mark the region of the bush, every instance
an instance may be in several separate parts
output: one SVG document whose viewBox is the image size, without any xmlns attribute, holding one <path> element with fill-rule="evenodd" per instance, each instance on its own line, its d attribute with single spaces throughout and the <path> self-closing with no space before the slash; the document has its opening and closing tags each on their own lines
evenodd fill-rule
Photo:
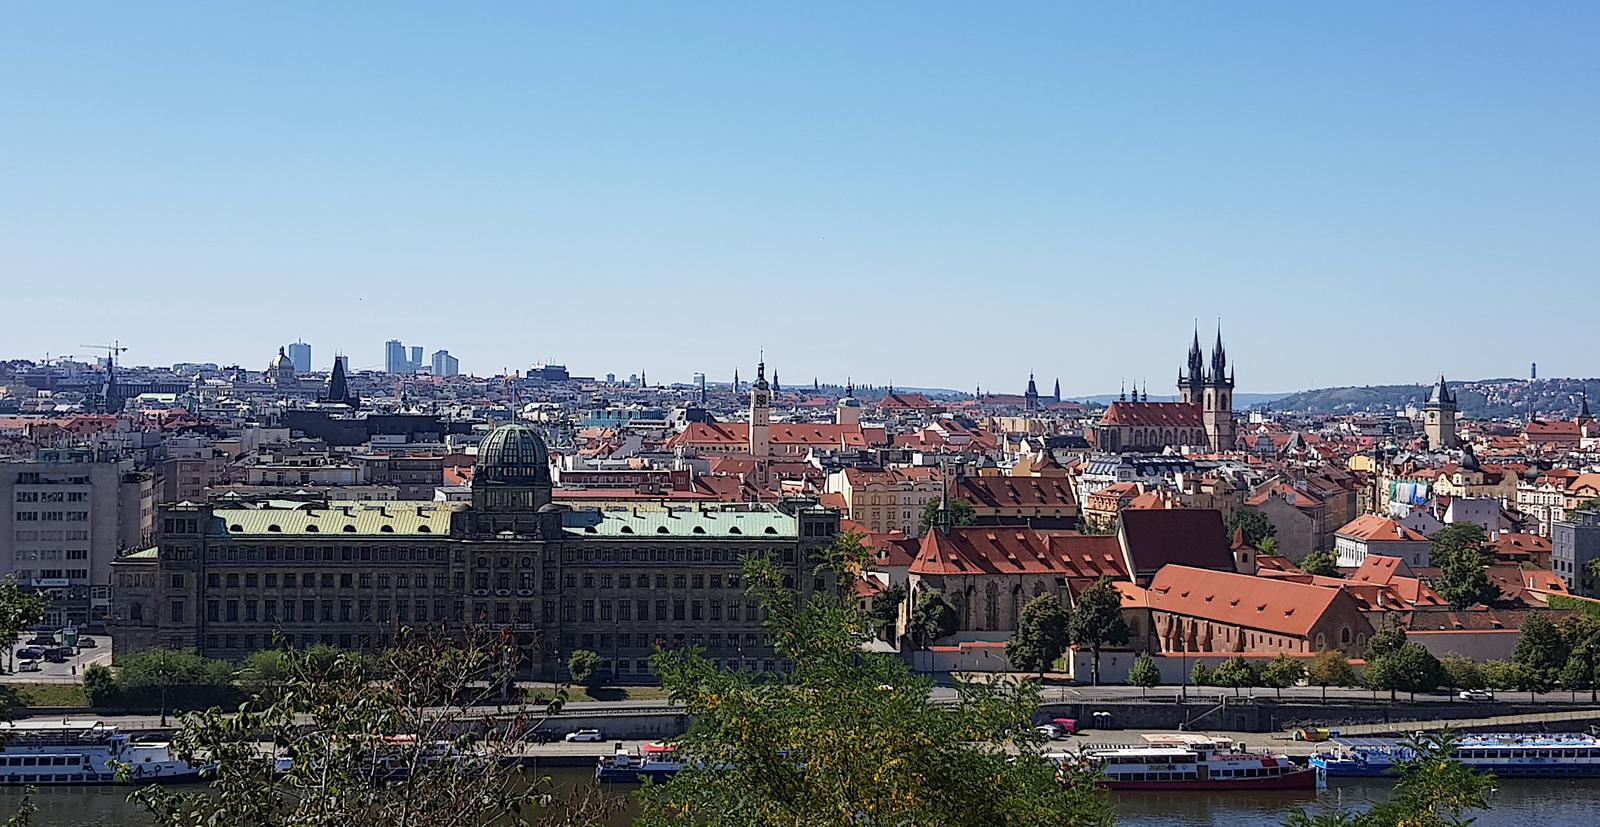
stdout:
<svg viewBox="0 0 1600 827">
<path fill-rule="evenodd" d="M 89 707 L 105 707 L 113 705 L 118 701 L 118 693 L 115 676 L 110 668 L 101 664 L 92 664 L 84 670 L 82 681 L 83 690 Z"/>
<path fill-rule="evenodd" d="M 143 709 L 205 709 L 212 706 L 231 707 L 238 705 L 241 693 L 234 683 L 234 668 L 226 662 L 205 659 L 192 650 L 151 649 L 123 657 L 119 662 L 116 678 L 117 700 L 123 707 Z"/>
<path fill-rule="evenodd" d="M 1445 686 L 1459 690 L 1482 689 L 1487 685 L 1483 670 L 1478 663 L 1469 658 L 1454 655 L 1450 655 L 1441 660 L 1446 676 Z"/>
<path fill-rule="evenodd" d="M 568 670 L 573 682 L 589 686 L 597 685 L 604 681 L 599 668 L 601 659 L 598 653 L 590 650 L 580 649 L 572 652 L 568 662 Z"/>
</svg>

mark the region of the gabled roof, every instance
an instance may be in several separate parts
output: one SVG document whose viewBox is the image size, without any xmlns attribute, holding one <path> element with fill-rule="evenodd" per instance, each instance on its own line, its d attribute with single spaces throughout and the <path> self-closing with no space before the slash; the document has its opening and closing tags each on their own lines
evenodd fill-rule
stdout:
<svg viewBox="0 0 1600 827">
<path fill-rule="evenodd" d="M 1150 573 L 1174 564 L 1226 571 L 1234 571 L 1234 559 L 1220 512 L 1214 509 L 1151 509 L 1122 511 L 1120 532 L 1137 573 Z"/>
<path fill-rule="evenodd" d="M 945 531 L 932 529 L 924 535 L 910 572 L 923 575 L 1049 574 L 1080 579 L 1095 579 L 1103 575 L 1118 579 L 1127 578 L 1116 537 L 1083 535 L 1074 532 L 1007 527 L 962 526 Z"/>
<path fill-rule="evenodd" d="M 1024 477 L 992 476 L 984 477 L 966 476 L 959 479 L 953 496 L 967 501 L 980 508 L 1004 509 L 1026 507 L 1066 508 L 1077 509 L 1077 500 L 1069 477 Z"/>
<path fill-rule="evenodd" d="M 1203 413 L 1199 405 L 1183 402 L 1133 402 L 1117 401 L 1108 406 L 1100 420 L 1100 424 L 1154 427 L 1204 428 Z"/>
<path fill-rule="evenodd" d="M 1425 536 L 1391 519 L 1371 514 L 1364 514 L 1347 523 L 1336 531 L 1337 536 L 1347 537 L 1363 541 L 1388 541 L 1429 542 Z"/>
<path fill-rule="evenodd" d="M 1162 567 L 1147 590 L 1150 609 L 1206 619 L 1239 627 L 1304 638 L 1326 613 L 1342 601 L 1349 602 L 1352 598 L 1341 590 L 1276 578 L 1257 577 L 1175 565 Z"/>
</svg>

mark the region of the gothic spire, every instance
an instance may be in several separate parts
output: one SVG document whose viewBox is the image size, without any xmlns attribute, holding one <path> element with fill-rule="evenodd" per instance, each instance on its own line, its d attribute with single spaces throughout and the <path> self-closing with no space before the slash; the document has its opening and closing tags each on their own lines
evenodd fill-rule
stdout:
<svg viewBox="0 0 1600 827">
<path fill-rule="evenodd" d="M 1187 361 L 1187 373 L 1183 378 L 1185 383 L 1192 385 L 1202 384 L 1205 380 L 1205 374 L 1204 357 L 1198 337 L 1198 324 L 1196 320 L 1192 342 Z"/>
<path fill-rule="evenodd" d="M 1220 330 L 1220 320 L 1219 318 L 1216 339 L 1211 358 L 1211 380 L 1215 383 L 1220 384 L 1224 383 L 1227 372 L 1227 360 Z"/>
<path fill-rule="evenodd" d="M 1061 393 L 1059 379 L 1058 377 L 1054 382 L 1053 398 L 1055 402 L 1060 402 L 1061 398 Z"/>
</svg>

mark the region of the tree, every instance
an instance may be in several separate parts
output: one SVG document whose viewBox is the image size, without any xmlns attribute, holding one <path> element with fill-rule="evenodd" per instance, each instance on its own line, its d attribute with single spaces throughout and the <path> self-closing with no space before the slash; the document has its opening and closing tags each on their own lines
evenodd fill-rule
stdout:
<svg viewBox="0 0 1600 827">
<path fill-rule="evenodd" d="M 1474 821 L 1466 813 L 1488 808 L 1495 781 L 1492 775 L 1475 772 L 1453 758 L 1457 739 L 1451 731 L 1420 733 L 1405 743 L 1410 756 L 1397 766 L 1398 775 L 1392 796 L 1361 813 L 1336 812 L 1312 815 L 1303 810 L 1292 813 L 1286 821 L 1286 827 L 1465 827 Z"/>
<path fill-rule="evenodd" d="M 1535 667 L 1528 664 L 1514 661 L 1510 664 L 1506 678 L 1507 688 L 1530 693 L 1530 701 L 1534 700 L 1535 693 L 1547 692 L 1555 687 L 1559 673 Z"/>
<path fill-rule="evenodd" d="M 1057 596 L 1042 593 L 1026 603 L 1019 615 L 1017 632 L 1006 646 L 1007 657 L 1014 668 L 1027 671 L 1036 671 L 1042 675 L 1068 647 L 1071 618 L 1068 612 L 1062 608 Z"/>
<path fill-rule="evenodd" d="M 1190 683 L 1196 686 L 1204 686 L 1209 685 L 1212 681 L 1211 671 L 1206 666 L 1203 662 L 1197 661 L 1191 670 L 1190 675 Z"/>
<path fill-rule="evenodd" d="M 1445 673 L 1445 685 L 1460 690 L 1482 689 L 1487 685 L 1480 665 L 1472 659 L 1460 656 L 1450 655 L 1440 660 Z"/>
<path fill-rule="evenodd" d="M 670 694 L 693 722 L 676 747 L 686 766 L 668 784 L 646 787 L 640 795 L 640 827 L 743 827 L 747 825 L 1002 824 L 1024 827 L 1062 824 L 1111 825 L 1110 805 L 1083 768 L 1060 769 L 1036 753 L 1040 741 L 1030 723 L 1040 693 L 1037 682 L 959 682 L 955 703 L 934 703 L 931 682 L 912 675 L 897 657 L 861 651 L 870 634 L 870 622 L 851 601 L 826 596 L 799 599 L 769 562 L 753 561 L 745 569 L 752 593 L 768 613 L 767 632 L 779 657 L 793 665 L 793 673 L 762 678 L 722 671 L 691 648 L 658 652 L 654 664 Z"/>
<path fill-rule="evenodd" d="M 845 531 L 836 535 L 832 543 L 821 552 L 813 569 L 813 575 L 820 575 L 832 572 L 836 577 L 839 589 L 843 594 L 848 588 L 850 583 L 871 565 L 873 558 L 873 551 L 864 544 L 865 536 L 859 531 Z"/>
<path fill-rule="evenodd" d="M 1398 678 L 1398 688 L 1409 693 L 1413 701 L 1417 692 L 1432 692 L 1441 686 L 1447 679 L 1444 669 L 1439 660 L 1425 647 L 1418 643 L 1408 642 L 1392 655 L 1386 656 L 1394 659 Z"/>
<path fill-rule="evenodd" d="M 1355 683 L 1355 676 L 1348 659 L 1342 652 L 1335 650 L 1323 650 L 1316 655 L 1306 670 L 1308 683 L 1322 687 L 1322 698 L 1326 701 L 1326 690 L 1328 686 L 1349 686 Z"/>
<path fill-rule="evenodd" d="M 236 703 L 240 693 L 234 682 L 234 669 L 225 662 L 205 659 L 192 650 L 175 650 L 154 648 L 124 656 L 119 660 L 116 676 L 117 697 L 122 704 L 131 708 L 159 708 L 163 727 L 170 709 L 200 709 L 214 705 L 230 706 Z"/>
<path fill-rule="evenodd" d="M 900 609 L 906 600 L 908 592 L 905 584 L 897 584 L 889 587 L 873 598 L 869 615 L 875 625 L 875 631 L 880 637 L 888 630 L 893 628 L 898 621 Z"/>
<path fill-rule="evenodd" d="M 1303 557 L 1298 566 L 1303 572 L 1310 575 L 1335 577 L 1340 576 L 1336 559 L 1331 552 L 1313 552 Z"/>
<path fill-rule="evenodd" d="M 278 690 L 286 676 L 287 653 L 277 650 L 262 650 L 253 653 L 244 660 L 240 667 L 237 678 L 238 685 L 247 695 L 270 700 Z"/>
<path fill-rule="evenodd" d="M 921 528 L 925 532 L 941 525 L 941 510 L 947 509 L 950 526 L 963 526 L 972 525 L 976 519 L 976 513 L 972 504 L 960 499 L 951 498 L 946 501 L 938 500 L 931 500 L 926 504 L 921 519 Z"/>
<path fill-rule="evenodd" d="M 1513 664 L 1507 661 L 1489 660 L 1480 664 L 1479 669 L 1486 687 L 1499 690 L 1507 690 L 1515 688 Z"/>
<path fill-rule="evenodd" d="M 83 671 L 82 686 L 89 706 L 99 708 L 109 707 L 117 700 L 116 680 L 110 668 L 101 664 L 91 664 Z"/>
<path fill-rule="evenodd" d="M 524 770 L 518 761 L 525 736 L 561 708 L 564 692 L 545 707 L 518 707 L 493 720 L 478 713 L 497 696 L 498 687 L 481 679 L 507 658 L 506 645 L 483 637 L 418 638 L 404 635 L 374 660 L 341 653 L 330 664 L 305 651 L 285 651 L 283 683 L 272 699 L 248 698 L 232 713 L 215 708 L 185 717 L 171 741 L 175 753 L 186 761 L 211 764 L 208 789 L 144 787 L 129 797 L 153 815 L 155 827 L 293 827 L 308 825 L 391 827 L 515 825 L 589 826 L 600 824 L 617 806 L 593 796 L 558 797 L 547 781 Z M 259 743 L 273 744 L 275 758 L 286 759 L 287 771 L 274 772 L 274 760 L 263 760 Z"/>
<path fill-rule="evenodd" d="M 1259 684 L 1260 677 L 1254 665 L 1241 656 L 1235 655 L 1216 667 L 1211 674 L 1210 679 L 1213 684 L 1233 688 L 1237 696 L 1241 688 Z"/>
<path fill-rule="evenodd" d="M 1070 638 L 1074 645 L 1090 648 L 1092 657 L 1091 673 L 1093 685 L 1099 685 L 1100 659 L 1101 648 L 1106 645 L 1120 645 L 1128 642 L 1130 631 L 1121 611 L 1121 593 L 1109 577 L 1103 576 L 1080 593 L 1071 615 Z"/>
<path fill-rule="evenodd" d="M 1281 654 L 1260 670 L 1261 684 L 1275 689 L 1280 698 L 1282 688 L 1293 686 L 1306 677 L 1307 670 L 1300 660 L 1285 654 Z"/>
<path fill-rule="evenodd" d="M 1440 569 L 1440 575 L 1433 583 L 1434 590 L 1458 611 L 1480 603 L 1488 604 L 1498 599 L 1500 590 L 1487 579 L 1486 567 L 1493 561 L 1492 553 L 1486 548 L 1483 527 L 1470 523 L 1452 523 L 1429 537 L 1431 562 Z"/>
<path fill-rule="evenodd" d="M 43 621 L 47 603 L 42 595 L 22 591 L 14 577 L 8 576 L 0 580 L 0 644 L 4 645 L 7 656 L 6 671 L 14 668 L 15 647 L 22 631 L 38 625 Z"/>
<path fill-rule="evenodd" d="M 1380 626 L 1369 639 L 1365 655 L 1368 661 L 1399 650 L 1406 642 L 1406 631 L 1397 614 L 1386 615 Z"/>
<path fill-rule="evenodd" d="M 1539 613 L 1529 613 L 1523 624 L 1512 658 L 1513 662 L 1542 672 L 1552 677 L 1562 671 L 1569 657 L 1568 645 L 1560 630 L 1547 617 Z"/>
<path fill-rule="evenodd" d="M 1243 528 L 1245 542 L 1259 550 L 1262 540 L 1275 537 L 1276 528 L 1261 512 L 1253 509 L 1245 508 L 1236 512 L 1226 523 L 1226 531 L 1230 537 Z"/>
<path fill-rule="evenodd" d="M 591 650 L 577 649 L 570 654 L 568 661 L 568 671 L 573 682 L 587 686 L 594 686 L 602 682 L 600 666 L 601 658 L 599 654 Z"/>
<path fill-rule="evenodd" d="M 912 612 L 908 631 L 912 637 L 913 645 L 919 648 L 925 648 L 932 645 L 937 640 L 954 633 L 959 627 L 959 617 L 954 608 L 937 592 L 930 591 L 923 594 L 918 600 Z"/>
<path fill-rule="evenodd" d="M 1143 694 L 1147 694 L 1148 689 L 1159 685 L 1161 681 L 1161 674 L 1159 668 L 1150 654 L 1146 652 L 1139 655 L 1135 660 L 1130 670 L 1129 677 L 1129 683 L 1140 687 Z"/>
<path fill-rule="evenodd" d="M 1263 538 L 1256 547 L 1258 556 L 1266 556 L 1271 557 L 1278 556 L 1278 543 L 1274 536 L 1269 536 Z"/>
</svg>

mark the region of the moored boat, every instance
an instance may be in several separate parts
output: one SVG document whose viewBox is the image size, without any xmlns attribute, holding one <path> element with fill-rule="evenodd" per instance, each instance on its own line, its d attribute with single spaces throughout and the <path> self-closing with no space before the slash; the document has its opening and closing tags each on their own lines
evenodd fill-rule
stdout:
<svg viewBox="0 0 1600 827">
<path fill-rule="evenodd" d="M 5 742 L 0 751 L 0 785 L 92 785 L 183 781 L 197 779 L 204 768 L 175 758 L 168 743 L 161 741 L 137 741 L 115 727 L 93 722 L 63 720 L 59 722 L 15 722 L 0 727 L 0 738 Z"/>
<path fill-rule="evenodd" d="M 1582 734 L 1543 734 L 1492 733 L 1460 736 L 1452 752 L 1452 757 L 1470 769 L 1506 778 L 1523 777 L 1600 777 L 1600 739 Z M 1309 759 L 1312 767 L 1330 777 L 1379 777 L 1396 774 L 1400 764 L 1412 757 L 1413 752 L 1402 738 L 1338 738 L 1328 742 L 1332 748 Z"/>
<path fill-rule="evenodd" d="M 1247 751 L 1228 738 L 1185 733 L 1144 735 L 1145 745 L 1085 749 L 1080 758 L 1102 774 L 1102 785 L 1111 790 L 1147 791 L 1164 790 L 1228 791 L 1233 790 L 1313 790 L 1316 783 L 1316 770 L 1293 764 L 1286 755 Z"/>
<path fill-rule="evenodd" d="M 637 754 L 618 742 L 613 755 L 601 757 L 596 765 L 595 776 L 598 781 L 606 783 L 641 783 L 647 779 L 658 783 L 668 781 L 685 765 L 677 759 L 673 745 L 656 742 L 645 744 Z"/>
</svg>

